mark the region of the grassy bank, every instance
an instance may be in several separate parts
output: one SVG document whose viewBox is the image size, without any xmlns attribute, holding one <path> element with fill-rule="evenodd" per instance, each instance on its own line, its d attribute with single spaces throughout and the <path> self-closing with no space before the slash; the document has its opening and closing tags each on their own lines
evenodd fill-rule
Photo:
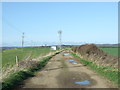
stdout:
<svg viewBox="0 0 120 90">
<path fill-rule="evenodd" d="M 114 67 L 109 67 L 107 66 L 106 67 L 101 65 L 101 66 L 100 65 L 99 66 L 94 64 L 94 65 L 92 61 L 85 60 L 80 58 L 79 56 L 76 55 L 75 53 L 72 53 L 72 54 L 76 58 L 80 60 L 81 63 L 91 68 L 92 70 L 96 71 L 99 74 L 105 77 L 111 81 L 112 81 L 114 85 L 115 84 L 117 86 L 118 85 L 118 80 L 119 78 L 118 78 L 118 75 L 120 75 L 120 74 L 118 74 L 118 71 L 117 68 L 114 68 Z M 119 73 L 120 73 L 120 72 Z"/>
<path fill-rule="evenodd" d="M 118 51 L 120 48 L 99 48 L 101 49 L 105 52 L 110 54 L 114 56 L 118 56 Z"/>
<path fill-rule="evenodd" d="M 47 57 L 41 60 L 40 60 L 39 64 L 35 67 L 30 68 L 24 71 L 22 71 L 16 72 L 10 75 L 10 77 L 3 80 L 4 82 L 2 84 L 2 90 L 11 90 L 17 86 L 18 86 L 20 82 L 21 82 L 29 77 L 34 76 L 35 72 L 36 72 L 44 67 L 50 59 L 54 56 L 60 52 L 53 54 L 55 55 L 49 56 Z"/>
<path fill-rule="evenodd" d="M 20 48 L 10 49 L 2 51 L 2 67 L 5 67 L 9 65 L 14 65 L 15 63 L 16 56 L 18 56 L 19 61 L 24 60 L 28 58 L 30 59 L 35 58 L 39 56 L 41 56 L 45 55 L 50 52 L 51 52 L 51 49 L 48 47 L 27 47 L 25 48 Z"/>
</svg>

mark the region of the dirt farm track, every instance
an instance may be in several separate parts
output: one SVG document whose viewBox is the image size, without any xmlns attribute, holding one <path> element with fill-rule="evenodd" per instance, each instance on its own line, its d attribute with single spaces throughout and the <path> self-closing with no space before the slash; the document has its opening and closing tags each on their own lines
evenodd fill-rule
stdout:
<svg viewBox="0 0 120 90">
<path fill-rule="evenodd" d="M 37 72 L 35 76 L 28 79 L 21 83 L 21 85 L 17 88 L 14 90 L 21 90 L 23 88 L 114 88 L 116 87 L 112 85 L 112 83 L 103 77 L 99 75 L 95 72 L 91 70 L 85 66 L 80 63 L 80 61 L 75 58 L 73 58 L 70 54 L 66 55 L 64 55 L 64 52 L 61 52 L 61 53 L 53 57 L 48 63 L 41 71 Z M 81 81 L 89 81 L 86 85 L 84 84 L 77 84 L 74 82 L 78 82 Z M 78 64 L 73 64 L 73 62 L 75 62 Z M 70 61 L 70 60 L 74 60 L 75 61 Z"/>
</svg>

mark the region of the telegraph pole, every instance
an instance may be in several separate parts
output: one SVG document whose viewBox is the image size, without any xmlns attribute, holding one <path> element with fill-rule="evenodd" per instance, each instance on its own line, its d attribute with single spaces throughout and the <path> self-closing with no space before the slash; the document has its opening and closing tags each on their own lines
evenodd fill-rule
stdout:
<svg viewBox="0 0 120 90">
<path fill-rule="evenodd" d="M 59 43 L 60 50 L 62 48 L 62 44 L 61 37 L 62 31 L 60 30 L 58 31 L 59 37 L 59 41 L 60 45 Z"/>
<path fill-rule="evenodd" d="M 24 31 L 22 34 L 22 49 L 24 46 Z"/>
</svg>

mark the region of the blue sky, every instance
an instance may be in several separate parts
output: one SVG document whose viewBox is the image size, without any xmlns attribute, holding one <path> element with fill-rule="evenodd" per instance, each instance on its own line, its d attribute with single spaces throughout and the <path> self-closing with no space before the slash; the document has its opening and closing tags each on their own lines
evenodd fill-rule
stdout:
<svg viewBox="0 0 120 90">
<path fill-rule="evenodd" d="M 6 46 L 20 46 L 21 44 L 21 40 L 22 32 L 26 33 L 25 34 L 25 45 L 42 45 L 46 43 L 47 44 L 58 44 L 58 36 L 57 32 L 58 30 L 62 30 L 62 40 L 63 44 L 71 44 L 92 43 L 118 43 L 118 3 L 116 2 L 74 2 L 76 3 L 70 2 L 20 2 L 8 2 L 2 4 L 2 12 L 3 18 L 2 16 L 3 23 L 2 21 L 3 27 L 3 45 Z"/>
</svg>

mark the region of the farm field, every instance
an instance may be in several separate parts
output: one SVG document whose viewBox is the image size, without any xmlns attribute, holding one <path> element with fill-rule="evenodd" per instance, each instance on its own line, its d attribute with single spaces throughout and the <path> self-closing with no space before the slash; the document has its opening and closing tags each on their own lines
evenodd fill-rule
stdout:
<svg viewBox="0 0 120 90">
<path fill-rule="evenodd" d="M 25 48 L 21 48 L 9 49 L 2 51 L 2 67 L 4 67 L 8 65 L 9 64 L 10 65 L 14 65 L 15 63 L 16 56 L 18 56 L 18 60 L 22 61 L 20 60 L 31 59 L 39 57 L 37 56 L 41 56 L 45 55 L 51 51 L 52 50 L 48 47 L 27 47 Z"/>
<path fill-rule="evenodd" d="M 105 52 L 106 52 L 114 56 L 119 56 L 118 53 L 119 48 L 99 48 L 101 49 Z"/>
</svg>

